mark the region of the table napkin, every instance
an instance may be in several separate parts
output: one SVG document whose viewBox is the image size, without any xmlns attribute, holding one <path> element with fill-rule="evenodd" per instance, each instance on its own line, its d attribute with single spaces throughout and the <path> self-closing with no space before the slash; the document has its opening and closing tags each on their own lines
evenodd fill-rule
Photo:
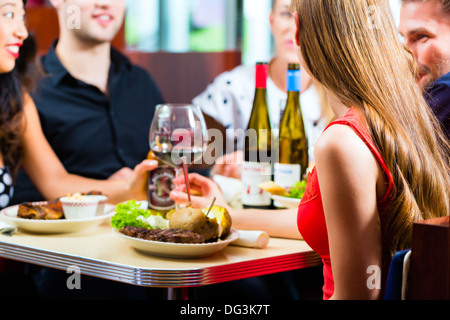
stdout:
<svg viewBox="0 0 450 320">
<path fill-rule="evenodd" d="M 10 235 L 18 229 L 14 226 L 8 224 L 0 220 L 0 234 Z"/>
<path fill-rule="evenodd" d="M 242 209 L 242 203 L 241 199 L 242 195 L 242 183 L 240 180 L 215 174 L 212 179 L 217 183 L 221 190 L 223 196 L 225 200 L 232 208 L 237 209 Z"/>
<path fill-rule="evenodd" d="M 255 231 L 239 230 L 239 239 L 236 240 L 231 243 L 231 245 L 238 246 L 254 248 L 262 249 L 266 248 L 269 242 L 270 238 L 268 234 L 266 232 L 262 231 Z"/>
</svg>

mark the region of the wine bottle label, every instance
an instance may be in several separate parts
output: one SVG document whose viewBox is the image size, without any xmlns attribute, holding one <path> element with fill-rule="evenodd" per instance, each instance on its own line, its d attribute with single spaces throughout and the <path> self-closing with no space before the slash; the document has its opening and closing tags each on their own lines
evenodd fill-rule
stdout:
<svg viewBox="0 0 450 320">
<path fill-rule="evenodd" d="M 300 182 L 301 170 L 301 166 L 297 164 L 284 164 L 276 163 L 274 167 L 274 182 L 278 185 L 284 188 L 288 188 L 292 187 L 295 183 Z"/>
<path fill-rule="evenodd" d="M 176 176 L 175 169 L 164 165 L 157 168 L 149 172 L 148 177 L 148 203 L 149 209 L 160 211 L 167 211 L 173 209 L 175 205 L 174 201 L 170 197 L 170 192 L 174 189 L 174 185 L 173 180 Z"/>
<path fill-rule="evenodd" d="M 270 163 L 244 162 L 242 166 L 242 178 L 243 188 L 242 201 L 243 205 L 248 206 L 254 206 L 259 207 L 270 206 L 272 201 L 270 194 L 264 191 L 258 187 L 259 184 L 272 180 L 272 169 Z"/>
</svg>

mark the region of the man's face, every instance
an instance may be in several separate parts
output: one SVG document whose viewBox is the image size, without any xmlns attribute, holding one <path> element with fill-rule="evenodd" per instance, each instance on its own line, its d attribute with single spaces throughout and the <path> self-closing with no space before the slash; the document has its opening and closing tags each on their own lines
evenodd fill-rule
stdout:
<svg viewBox="0 0 450 320">
<path fill-rule="evenodd" d="M 108 42 L 112 41 L 120 29 L 123 23 L 125 14 L 125 0 L 64 0 L 61 10 L 66 16 L 66 26 L 71 29 L 78 38 L 91 42 Z"/>
<path fill-rule="evenodd" d="M 450 71 L 450 13 L 443 13 L 441 2 L 436 0 L 431 0 L 423 2 L 407 2 L 402 5 L 399 31 L 405 39 L 405 43 L 414 53 L 419 66 L 419 76 L 417 80 L 419 85 L 422 90 L 426 91 L 432 83 Z"/>
</svg>

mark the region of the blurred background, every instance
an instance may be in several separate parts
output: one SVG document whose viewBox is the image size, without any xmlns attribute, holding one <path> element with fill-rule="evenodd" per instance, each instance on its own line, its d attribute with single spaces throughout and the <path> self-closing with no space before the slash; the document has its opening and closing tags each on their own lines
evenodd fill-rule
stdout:
<svg viewBox="0 0 450 320">
<path fill-rule="evenodd" d="M 127 49 L 148 52 L 164 51 L 169 52 L 217 52 L 229 50 L 242 51 L 242 64 L 252 65 L 257 61 L 269 61 L 272 54 L 273 46 L 268 19 L 273 0 L 127 0 L 127 16 L 125 28 L 125 39 Z M 400 0 L 389 0 L 396 20 L 398 22 L 400 6 Z M 48 5 L 48 0 L 29 0 L 29 6 Z"/>
<path fill-rule="evenodd" d="M 160 50 L 174 52 L 241 50 L 243 64 L 253 64 L 257 61 L 269 61 L 273 50 L 268 19 L 273 0 L 128 0 L 127 4 L 128 8 L 126 24 L 126 37 L 127 45 L 136 49 L 151 52 Z M 394 16 L 398 22 L 400 0 L 390 0 Z"/>
</svg>

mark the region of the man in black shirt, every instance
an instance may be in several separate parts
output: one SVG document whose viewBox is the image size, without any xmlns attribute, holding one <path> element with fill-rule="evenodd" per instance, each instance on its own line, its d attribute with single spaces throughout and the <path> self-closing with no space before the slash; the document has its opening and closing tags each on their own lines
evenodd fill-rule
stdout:
<svg viewBox="0 0 450 320">
<path fill-rule="evenodd" d="M 58 12 L 60 24 L 60 37 L 41 60 L 44 71 L 48 74 L 40 83 L 36 91 L 32 95 L 38 110 L 44 133 L 55 152 L 67 170 L 71 173 L 98 179 L 119 178 L 147 157 L 149 149 L 149 132 L 156 105 L 163 102 L 160 92 L 151 77 L 142 69 L 131 64 L 127 58 L 110 45 L 122 25 L 125 11 L 125 0 L 98 4 L 94 1 L 65 0 L 51 0 Z M 14 203 L 44 200 L 23 171 L 19 174 L 15 189 Z"/>
</svg>

